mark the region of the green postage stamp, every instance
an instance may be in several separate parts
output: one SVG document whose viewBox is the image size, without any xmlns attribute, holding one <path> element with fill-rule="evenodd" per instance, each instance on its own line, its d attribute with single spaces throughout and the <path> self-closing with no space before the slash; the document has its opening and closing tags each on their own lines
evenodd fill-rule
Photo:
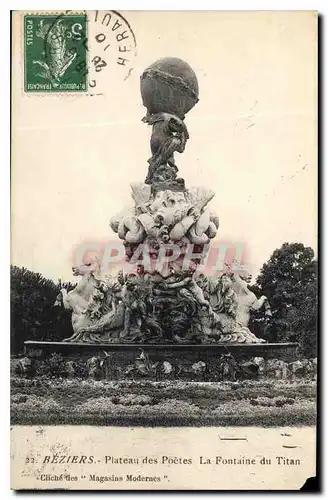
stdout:
<svg viewBox="0 0 328 500">
<path fill-rule="evenodd" d="M 24 16 L 24 84 L 25 92 L 87 92 L 87 18 L 85 14 L 34 14 Z"/>
</svg>

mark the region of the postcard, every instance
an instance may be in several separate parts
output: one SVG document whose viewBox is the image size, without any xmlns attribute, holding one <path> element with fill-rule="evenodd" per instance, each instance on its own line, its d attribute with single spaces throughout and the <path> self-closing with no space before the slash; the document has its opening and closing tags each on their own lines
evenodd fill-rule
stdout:
<svg viewBox="0 0 328 500">
<path fill-rule="evenodd" d="M 312 11 L 13 11 L 12 16 L 11 323 L 11 488 L 15 490 L 301 490 L 316 482 L 317 306 L 317 181 L 318 15 Z"/>
</svg>

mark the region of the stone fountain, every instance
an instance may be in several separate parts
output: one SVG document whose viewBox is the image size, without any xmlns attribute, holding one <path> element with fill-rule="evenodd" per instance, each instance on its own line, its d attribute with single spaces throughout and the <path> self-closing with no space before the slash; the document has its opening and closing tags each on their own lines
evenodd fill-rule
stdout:
<svg viewBox="0 0 328 500">
<path fill-rule="evenodd" d="M 248 328 L 250 311 L 264 307 L 268 317 L 271 313 L 267 297 L 258 298 L 249 289 L 246 279 L 228 269 L 219 276 L 208 276 L 199 271 L 211 241 L 217 234 L 219 227 L 219 218 L 208 206 L 215 192 L 198 186 L 189 186 L 179 174 L 176 153 L 183 153 L 189 137 L 185 116 L 199 101 L 199 90 L 196 74 L 186 62 L 176 58 L 165 58 L 157 61 L 146 69 L 141 76 L 141 96 L 147 112 L 142 121 L 152 127 L 150 146 L 151 153 L 144 182 L 131 185 L 133 204 L 130 209 L 111 218 L 110 227 L 123 242 L 128 270 L 122 269 L 116 277 L 101 275 L 99 259 L 94 256 L 73 269 L 75 275 L 80 276 L 80 281 L 75 289 L 69 292 L 63 289 L 55 302 L 72 311 L 73 334 L 62 343 L 29 341 L 25 343 L 27 355 L 38 357 L 54 351 L 72 355 L 85 356 L 103 351 L 111 353 L 114 365 L 122 366 L 140 354 L 140 349 L 157 362 L 169 359 L 172 365 L 183 362 L 195 363 L 199 362 L 214 363 L 218 356 L 227 355 L 242 359 L 253 357 L 270 357 L 294 359 L 297 344 L 269 344 L 255 336 Z"/>
</svg>

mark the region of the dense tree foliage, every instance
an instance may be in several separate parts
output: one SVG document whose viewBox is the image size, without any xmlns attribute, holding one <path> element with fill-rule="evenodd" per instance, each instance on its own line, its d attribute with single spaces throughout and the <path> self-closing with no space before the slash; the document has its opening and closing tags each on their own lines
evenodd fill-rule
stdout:
<svg viewBox="0 0 328 500">
<path fill-rule="evenodd" d="M 72 288 L 72 284 L 68 283 L 64 285 L 60 283 L 56 284 L 51 280 L 47 279 L 40 274 L 15 266 L 11 266 L 11 351 L 14 353 L 22 352 L 25 340 L 61 340 L 71 334 L 70 313 L 62 308 L 54 307 L 54 303 L 61 287 Z"/>
<path fill-rule="evenodd" d="M 284 243 L 281 248 L 275 250 L 268 261 L 264 264 L 258 277 L 256 283 L 262 293 L 268 297 L 273 314 L 271 322 L 266 331 L 267 341 L 295 341 L 300 343 L 303 351 L 308 356 L 315 355 L 317 334 L 317 262 L 314 258 L 314 250 L 299 243 Z"/>
</svg>

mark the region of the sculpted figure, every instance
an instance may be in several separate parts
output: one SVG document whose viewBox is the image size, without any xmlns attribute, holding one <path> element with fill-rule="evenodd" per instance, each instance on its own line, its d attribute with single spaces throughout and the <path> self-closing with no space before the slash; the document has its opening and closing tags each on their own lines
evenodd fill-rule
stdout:
<svg viewBox="0 0 328 500">
<path fill-rule="evenodd" d="M 156 291 L 153 292 L 158 295 L 161 294 L 163 295 L 167 294 L 169 295 L 171 291 L 176 291 L 180 296 L 185 298 L 189 298 L 193 300 L 200 306 L 206 309 L 209 307 L 209 303 L 204 297 L 203 291 L 194 278 L 193 275 L 195 271 L 194 269 L 188 269 L 177 274 L 173 271 L 170 277 L 164 280 L 159 282 Z"/>
<path fill-rule="evenodd" d="M 82 277 L 75 289 L 69 292 L 65 289 L 62 289 L 56 300 L 55 305 L 62 305 L 67 309 L 72 311 L 72 319 L 73 335 L 64 341 L 78 341 L 99 340 L 91 334 L 102 332 L 107 329 L 113 329 L 118 328 L 123 325 L 124 311 L 119 299 L 120 290 L 118 285 L 111 281 L 107 282 L 102 280 L 99 273 L 100 267 L 98 257 L 92 256 L 87 263 L 73 268 L 73 275 Z"/>
<path fill-rule="evenodd" d="M 162 332 L 160 326 L 153 317 L 152 312 L 152 300 L 151 287 L 149 282 L 145 280 L 142 273 L 131 274 L 124 278 L 124 283 L 122 297 L 125 309 L 124 322 L 124 331 L 121 337 L 126 339 L 132 335 L 132 340 L 142 340 L 146 338 L 152 340 L 161 336 Z"/>
<path fill-rule="evenodd" d="M 129 214 L 130 215 L 125 215 L 113 217 L 110 221 L 110 225 L 113 231 L 118 234 L 119 238 L 129 243 L 133 244 L 137 244 L 141 242 L 145 239 L 146 234 L 144 229 L 142 225 L 135 215 Z"/>
<path fill-rule="evenodd" d="M 124 306 L 122 299 L 121 287 L 119 283 L 112 280 L 108 282 L 100 282 L 93 293 L 87 307 L 83 313 L 87 319 L 92 321 L 88 324 L 86 320 L 84 325 L 77 330 L 69 340 L 84 342 L 88 341 L 95 342 L 103 341 L 106 337 L 106 341 L 111 340 L 114 331 L 122 328 L 124 321 Z"/>
<path fill-rule="evenodd" d="M 270 316 L 272 315 L 269 303 L 267 297 L 263 295 L 258 300 L 254 293 L 248 288 L 247 278 L 242 278 L 239 274 L 235 273 L 231 275 L 232 287 L 237 296 L 237 302 L 236 321 L 243 326 L 248 326 L 250 319 L 250 315 L 251 311 L 257 311 L 264 307 L 266 316 Z"/>
<path fill-rule="evenodd" d="M 168 165 L 167 172 L 169 172 L 174 179 L 178 170 L 175 164 L 174 156 L 174 152 L 182 153 L 184 151 L 186 143 L 189 137 L 186 125 L 179 117 L 169 113 L 161 112 L 150 115 L 146 115 L 142 120 L 152 126 L 152 133 L 150 145 L 151 147 L 152 157 L 148 160 L 149 164 L 149 168 L 147 177 L 145 181 L 146 184 L 152 184 L 153 181 L 159 167 L 163 165 Z"/>
<path fill-rule="evenodd" d="M 230 278 L 226 275 L 222 275 L 221 277 L 208 277 L 206 281 L 206 290 L 209 297 L 209 301 L 212 309 L 215 313 L 225 313 L 230 316 L 234 318 L 236 317 L 237 303 L 237 298 L 232 288 L 232 283 Z"/>
<path fill-rule="evenodd" d="M 120 238 L 128 244 L 132 245 L 144 242 L 146 238 L 157 239 L 161 240 L 165 243 L 172 242 L 179 242 L 186 236 L 191 244 L 203 245 L 216 235 L 219 224 L 218 217 L 204 208 L 213 196 L 213 192 L 205 189 L 197 188 L 186 190 L 180 190 L 164 189 L 152 194 L 148 186 L 144 184 L 132 184 L 132 196 L 136 205 L 134 211 L 119 215 L 111 219 L 110 225 Z"/>
<path fill-rule="evenodd" d="M 231 276 L 226 273 L 219 277 L 200 277 L 199 283 L 205 291 L 204 295 L 207 297 L 210 303 L 208 314 L 204 313 L 200 316 L 204 332 L 209 338 L 213 338 L 223 343 L 242 343 L 246 342 L 253 343 L 260 343 L 265 341 L 262 339 L 258 339 L 248 328 L 248 323 L 244 324 L 239 321 L 240 317 L 240 312 L 239 297 L 233 288 L 233 282 Z"/>
<path fill-rule="evenodd" d="M 197 278 L 198 285 L 203 289 L 205 298 L 209 301 L 210 306 L 207 311 L 200 312 L 200 316 L 199 320 L 205 336 L 217 340 L 221 338 L 223 333 L 228 333 L 234 330 L 236 326 L 235 316 L 237 305 L 236 300 L 236 296 L 231 287 L 231 282 L 229 278 L 225 276 L 217 277 L 206 277 L 202 275 Z"/>
<path fill-rule="evenodd" d="M 171 274 L 164 279 L 161 274 L 157 273 L 146 275 L 146 278 L 151 285 L 153 294 L 152 305 L 153 303 L 153 309 L 152 313 L 157 323 L 161 324 L 163 340 L 165 341 L 185 342 L 189 340 L 190 329 L 194 317 L 197 311 L 198 301 L 203 305 L 207 306 L 201 290 L 196 286 L 198 290 L 193 289 L 193 284 L 189 272 L 182 273 L 171 270 Z"/>
<path fill-rule="evenodd" d="M 63 287 L 56 299 L 55 304 L 56 306 L 63 305 L 65 309 L 72 311 L 72 323 L 73 331 L 76 332 L 85 322 L 84 312 L 86 309 L 97 284 L 97 280 L 96 276 L 99 270 L 99 260 L 95 257 L 91 257 L 87 263 L 79 267 L 74 267 L 72 268 L 74 276 L 82 276 L 82 278 L 74 289 L 69 292 Z"/>
<path fill-rule="evenodd" d="M 188 215 L 192 215 L 195 219 L 195 223 L 190 228 L 188 235 L 191 243 L 202 245 L 207 244 L 211 238 L 216 236 L 219 225 L 219 220 L 216 215 L 205 209 L 205 208 L 214 195 L 213 191 L 202 188 L 190 188 L 188 191 L 188 197 L 191 203 L 192 207 Z"/>
<path fill-rule="evenodd" d="M 209 239 L 215 237 L 218 226 L 218 218 L 204 208 L 213 196 L 213 192 L 202 189 L 198 189 L 182 191 L 174 191 L 167 189 L 167 190 L 156 193 L 154 200 L 149 206 L 149 210 L 153 217 L 154 225 L 165 225 L 168 229 L 169 239 L 174 242 L 180 241 L 184 236 L 188 237 L 191 243 L 198 244 L 203 244 L 208 243 Z"/>
<path fill-rule="evenodd" d="M 219 225 L 219 221 L 217 216 L 211 213 L 207 209 L 198 216 L 198 215 L 195 209 L 193 213 L 196 219 L 195 224 L 191 226 L 189 232 L 189 236 L 191 243 L 202 245 L 207 244 L 210 240 L 216 236 Z"/>
</svg>

